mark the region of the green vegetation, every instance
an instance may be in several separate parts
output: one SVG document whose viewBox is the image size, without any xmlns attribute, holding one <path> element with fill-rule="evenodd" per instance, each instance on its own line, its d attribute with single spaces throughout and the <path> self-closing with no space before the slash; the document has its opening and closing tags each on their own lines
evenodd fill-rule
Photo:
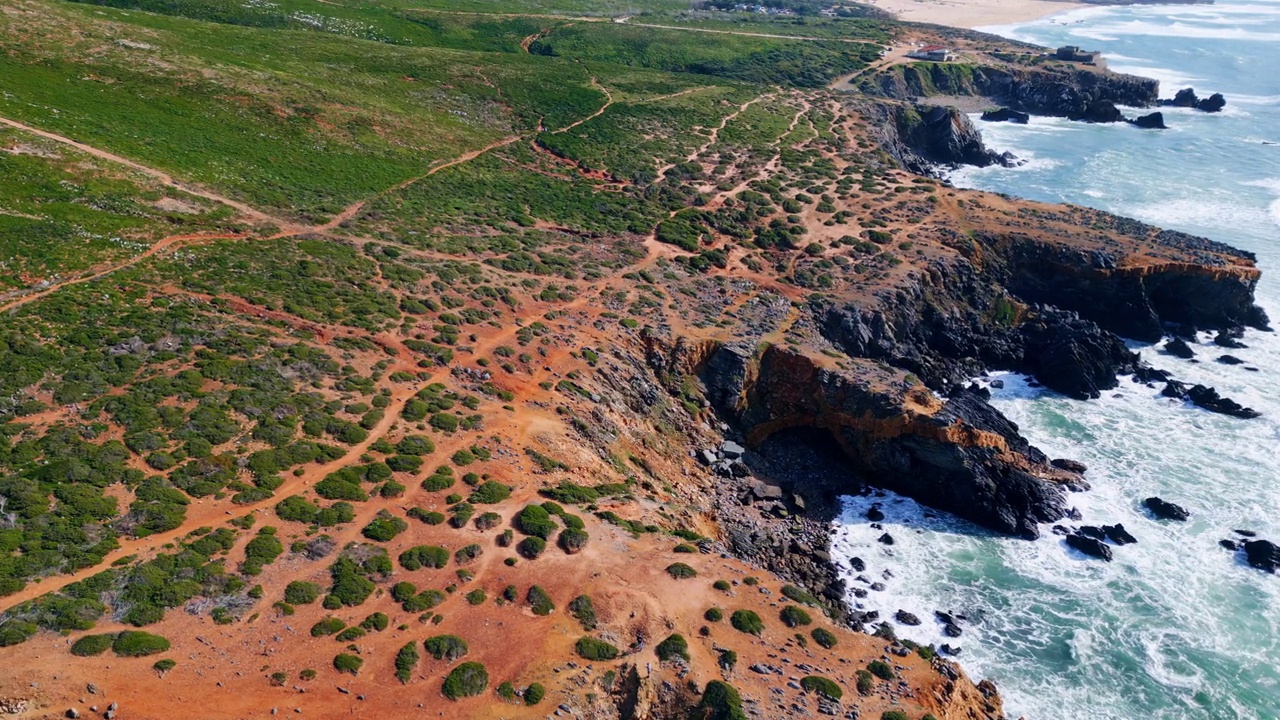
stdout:
<svg viewBox="0 0 1280 720">
<path fill-rule="evenodd" d="M 684 637 L 679 634 L 674 634 L 669 636 L 659 643 L 655 649 L 657 655 L 661 661 L 669 661 L 678 658 L 682 659 L 687 662 L 689 661 L 688 644 Z"/>
<path fill-rule="evenodd" d="M 812 675 L 801 678 L 800 685 L 808 692 L 812 692 L 823 695 L 833 700 L 839 700 L 843 697 L 843 692 L 839 685 L 830 679 L 821 676 Z"/>
<path fill-rule="evenodd" d="M 380 510 L 375 519 L 362 529 L 362 533 L 366 538 L 379 542 L 388 542 L 409 528 L 406 521 L 393 515 L 385 510 Z"/>
<path fill-rule="evenodd" d="M 707 610 L 704 614 L 705 619 L 710 622 L 720 622 L 723 618 L 723 612 L 720 608 L 712 607 Z"/>
<path fill-rule="evenodd" d="M 575 651 L 582 658 L 593 661 L 606 661 L 616 659 L 620 654 L 618 648 L 607 642 L 587 636 L 583 636 L 575 643 Z"/>
<path fill-rule="evenodd" d="M 879 720 L 911 720 L 905 712 L 898 710 L 883 711 Z"/>
<path fill-rule="evenodd" d="M 539 704 L 545 696 L 546 692 L 544 686 L 539 683 L 533 683 L 525 689 L 523 696 L 526 705 L 531 706 Z"/>
<path fill-rule="evenodd" d="M 838 644 L 838 639 L 836 635 L 830 631 L 824 628 L 815 628 L 811 633 L 811 637 L 821 646 L 827 649 L 833 648 Z"/>
<path fill-rule="evenodd" d="M 335 617 L 328 617 L 319 621 L 312 626 L 310 633 L 312 637 L 321 637 L 335 634 L 343 630 L 346 626 L 345 622 Z"/>
<path fill-rule="evenodd" d="M 780 613 L 780 619 L 786 626 L 792 628 L 812 624 L 812 617 L 806 612 L 799 607 L 788 605 Z"/>
<path fill-rule="evenodd" d="M 684 563 L 677 562 L 667 566 L 666 571 L 672 578 L 679 579 L 686 579 L 696 577 L 697 573 L 695 569 Z"/>
<path fill-rule="evenodd" d="M 449 561 L 450 555 L 449 551 L 443 547 L 423 545 L 413 547 L 401 553 L 398 559 L 399 563 L 405 570 L 414 571 L 424 568 L 440 569 L 446 567 Z"/>
<path fill-rule="evenodd" d="M 755 611 L 742 609 L 738 610 L 731 614 L 730 621 L 732 627 L 744 633 L 756 635 L 760 635 L 764 629 L 764 623 Z"/>
<path fill-rule="evenodd" d="M 818 601 L 813 595 L 802 589 L 793 585 L 787 584 L 782 586 L 781 593 L 786 597 L 796 602 L 807 605 L 814 606 L 820 605 Z"/>
<path fill-rule="evenodd" d="M 695 716 L 701 720 L 747 720 L 747 715 L 743 709 L 741 696 L 735 688 L 721 681 L 713 680 L 707 684 L 702 697 L 695 711 Z"/>
<path fill-rule="evenodd" d="M 423 641 L 426 652 L 437 660 L 452 662 L 466 655 L 468 651 L 468 645 L 462 638 L 452 635 L 438 635 Z"/>
<path fill-rule="evenodd" d="M 167 658 L 156 661 L 153 665 L 152 668 L 162 675 L 168 672 L 176 667 L 176 661 Z"/>
<path fill-rule="evenodd" d="M 869 695 L 874 691 L 875 683 L 873 675 L 866 670 L 861 669 L 856 672 L 856 683 L 858 692 L 862 695 Z"/>
<path fill-rule="evenodd" d="M 514 524 L 517 529 L 524 534 L 536 537 L 544 541 L 550 540 L 552 536 L 559 528 L 547 510 L 542 505 L 528 505 L 514 518 Z"/>
<path fill-rule="evenodd" d="M 352 675 L 357 675 L 363 664 L 363 659 L 356 655 L 345 653 L 340 653 L 334 657 L 332 665 L 339 673 L 348 673 Z"/>
<path fill-rule="evenodd" d="M 170 643 L 166 638 L 141 631 L 125 631 L 116 635 L 111 647 L 112 651 L 120 657 L 138 657 L 152 655 L 170 650 Z"/>
<path fill-rule="evenodd" d="M 582 626 L 586 630 L 591 630 L 595 629 L 597 621 L 596 613 L 593 602 L 589 596 L 585 595 L 580 595 L 571 600 L 567 607 L 569 612 Z"/>
<path fill-rule="evenodd" d="M 867 670 L 872 674 L 884 680 L 890 680 L 894 679 L 895 675 L 890 665 L 882 660 L 874 660 L 867 664 Z"/>
<path fill-rule="evenodd" d="M 84 657 L 100 655 L 112 647 L 115 637 L 110 634 L 99 634 L 97 635 L 87 635 L 80 638 L 71 646 L 70 652 L 74 655 Z"/>
<path fill-rule="evenodd" d="M 544 616 L 549 615 L 554 611 L 555 607 L 550 597 L 542 587 L 535 585 L 528 590 L 526 597 L 526 602 L 528 603 L 535 615 Z"/>
<path fill-rule="evenodd" d="M 445 696 L 452 700 L 479 695 L 483 693 L 488 686 L 489 678 L 486 668 L 478 662 L 465 662 L 454 668 L 447 676 L 443 684 L 442 690 Z"/>
<path fill-rule="evenodd" d="M 399 650 L 395 659 L 396 676 L 402 684 L 408 683 L 413 671 L 420 659 L 420 655 L 415 642 L 409 642 Z"/>
<path fill-rule="evenodd" d="M 286 587 L 284 591 L 284 601 L 292 605 L 309 604 L 315 601 L 319 598 L 321 592 L 321 588 L 318 584 L 302 581 L 291 581 Z"/>
</svg>

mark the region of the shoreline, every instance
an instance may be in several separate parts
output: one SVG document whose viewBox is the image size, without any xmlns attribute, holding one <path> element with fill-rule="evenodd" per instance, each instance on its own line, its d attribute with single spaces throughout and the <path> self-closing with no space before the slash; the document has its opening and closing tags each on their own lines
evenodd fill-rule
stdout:
<svg viewBox="0 0 1280 720">
<path fill-rule="evenodd" d="M 867 0 L 872 5 L 893 14 L 900 21 L 927 23 L 968 29 L 1028 22 L 1088 7 L 1097 6 L 1069 0 L 947 0 Z"/>
</svg>

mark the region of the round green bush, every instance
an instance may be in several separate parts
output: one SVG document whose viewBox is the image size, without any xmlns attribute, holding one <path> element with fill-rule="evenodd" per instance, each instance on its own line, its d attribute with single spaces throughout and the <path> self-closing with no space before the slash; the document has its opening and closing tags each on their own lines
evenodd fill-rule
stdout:
<svg viewBox="0 0 1280 720">
<path fill-rule="evenodd" d="M 331 635 L 341 632 L 346 626 L 342 620 L 334 617 L 327 617 L 314 624 L 310 630 L 311 637 L 319 637 Z"/>
<path fill-rule="evenodd" d="M 830 679 L 820 676 L 812 675 L 802 678 L 800 682 L 802 687 L 809 692 L 813 692 L 827 697 L 833 700 L 839 700 L 843 697 L 843 692 L 839 685 Z"/>
<path fill-rule="evenodd" d="M 890 665 L 882 660 L 873 660 L 868 664 L 867 669 L 870 673 L 884 680 L 890 680 L 894 679 L 895 675 Z"/>
<path fill-rule="evenodd" d="M 737 610 L 731 616 L 730 621 L 732 626 L 736 629 L 742 632 L 755 635 L 760 635 L 764 629 L 764 623 L 756 612 L 749 610 Z"/>
<path fill-rule="evenodd" d="M 679 579 L 686 579 L 696 577 L 697 573 L 695 569 L 685 563 L 677 562 L 667 566 L 666 571 L 672 578 Z"/>
<path fill-rule="evenodd" d="M 122 657 L 139 657 L 161 653 L 170 649 L 170 643 L 166 638 L 141 631 L 126 631 L 118 634 L 113 641 L 112 649 L 115 654 Z"/>
<path fill-rule="evenodd" d="M 526 705 L 530 706 L 537 705 L 545 696 L 545 690 L 544 686 L 538 683 L 532 683 L 524 692 L 524 700 Z"/>
<path fill-rule="evenodd" d="M 719 591 L 728 593 L 731 589 L 731 584 L 726 580 L 720 579 L 722 580 L 716 580 L 713 584 L 713 588 Z"/>
<path fill-rule="evenodd" d="M 445 679 L 442 689 L 444 695 L 452 700 L 479 695 L 485 691 L 489 682 L 489 678 L 486 668 L 478 662 L 465 662 L 453 669 Z"/>
<path fill-rule="evenodd" d="M 557 525 L 545 508 L 539 505 L 528 505 L 516 516 L 514 524 L 524 534 L 538 537 L 545 541 L 550 539 L 557 529 Z"/>
<path fill-rule="evenodd" d="M 863 695 L 869 695 L 874 691 L 875 683 L 874 679 L 871 673 L 866 670 L 859 669 L 856 673 L 856 686 L 859 693 Z"/>
<path fill-rule="evenodd" d="M 661 661 L 668 661 L 679 658 L 689 662 L 688 644 L 681 634 L 673 634 L 665 639 L 656 646 L 656 653 Z"/>
<path fill-rule="evenodd" d="M 798 607 L 789 605 L 783 608 L 780 614 L 780 618 L 787 627 L 792 628 L 812 624 L 812 617 L 805 611 Z"/>
<path fill-rule="evenodd" d="M 359 657 L 355 655 L 344 653 L 336 655 L 333 661 L 333 667 L 340 672 L 349 673 L 353 675 L 357 674 L 363 664 L 363 660 Z"/>
<path fill-rule="evenodd" d="M 838 641 L 835 634 L 823 628 L 816 628 L 811 633 L 812 639 L 824 648 L 830 649 L 836 646 Z"/>
<path fill-rule="evenodd" d="M 718 680 L 713 680 L 707 684 L 694 716 L 708 720 L 747 720 L 747 716 L 742 707 L 742 700 L 737 690 L 728 684 Z"/>
<path fill-rule="evenodd" d="M 707 610 L 704 614 L 705 619 L 710 622 L 720 622 L 723 618 L 723 612 L 720 608 L 712 607 Z"/>
<path fill-rule="evenodd" d="M 527 559 L 536 559 L 545 551 L 546 543 L 542 538 L 532 535 L 523 539 L 517 544 L 516 549 L 519 554 Z"/>
<path fill-rule="evenodd" d="M 571 555 L 579 552 L 587 546 L 589 539 L 589 534 L 585 530 L 574 528 L 567 528 L 558 535 L 557 543 L 564 552 Z"/>
<path fill-rule="evenodd" d="M 112 647 L 114 636 L 110 634 L 100 634 L 96 635 L 87 635 L 80 638 L 71 646 L 70 652 L 74 655 L 82 657 L 96 656 L 101 654 Z"/>
<path fill-rule="evenodd" d="M 162 674 L 172 670 L 176 665 L 176 661 L 167 658 L 159 660 L 153 664 L 153 669 Z"/>
</svg>

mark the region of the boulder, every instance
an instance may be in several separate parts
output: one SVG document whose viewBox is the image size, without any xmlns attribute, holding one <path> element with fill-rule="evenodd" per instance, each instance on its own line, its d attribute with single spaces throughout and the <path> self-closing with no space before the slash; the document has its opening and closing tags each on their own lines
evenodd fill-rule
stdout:
<svg viewBox="0 0 1280 720">
<path fill-rule="evenodd" d="M 895 620 L 903 625 L 912 626 L 917 626 L 921 625 L 921 621 L 917 616 L 912 613 L 899 609 L 895 615 Z"/>
<path fill-rule="evenodd" d="M 885 519 L 884 513 L 880 510 L 878 506 L 873 506 L 866 511 L 866 518 L 872 522 L 879 522 Z"/>
<path fill-rule="evenodd" d="M 998 109 L 985 111 L 980 118 L 984 121 L 991 122 L 1011 122 L 1019 124 L 1028 124 L 1030 116 L 1028 113 L 1021 112 L 1007 108 L 1000 108 Z"/>
<path fill-rule="evenodd" d="M 1105 532 L 1102 528 L 1094 526 L 1085 525 L 1078 528 L 1076 532 L 1083 536 L 1099 540 L 1105 540 L 1107 536 Z"/>
<path fill-rule="evenodd" d="M 895 541 L 893 537 L 888 533 L 886 532 L 877 539 L 880 543 L 887 545 L 893 545 Z"/>
<path fill-rule="evenodd" d="M 1097 539 L 1078 534 L 1071 534 L 1066 537 L 1065 541 L 1068 546 L 1084 554 L 1101 559 L 1108 562 L 1112 560 L 1112 552 L 1109 546 L 1103 542 Z"/>
<path fill-rule="evenodd" d="M 1094 100 L 1087 105 L 1083 111 L 1069 116 L 1068 119 L 1093 123 L 1110 123 L 1119 122 L 1125 119 L 1123 115 L 1113 102 L 1106 100 Z"/>
<path fill-rule="evenodd" d="M 1259 412 L 1251 408 L 1245 407 L 1228 398 L 1221 397 L 1215 389 L 1200 385 L 1195 385 L 1187 391 L 1187 398 L 1196 405 L 1204 409 L 1217 413 L 1245 419 L 1252 419 L 1260 416 Z"/>
<path fill-rule="evenodd" d="M 1087 467 L 1085 464 L 1075 460 L 1063 458 L 1057 458 L 1050 461 L 1051 465 L 1060 469 L 1079 474 L 1087 473 Z"/>
<path fill-rule="evenodd" d="M 945 655 L 954 656 L 959 656 L 962 652 L 962 648 L 943 643 L 939 648 L 939 651 Z"/>
<path fill-rule="evenodd" d="M 1185 509 L 1175 504 L 1153 496 L 1144 500 L 1144 504 L 1147 508 L 1158 519 L 1162 519 L 1181 521 L 1186 521 L 1189 517 L 1190 513 Z"/>
<path fill-rule="evenodd" d="M 1159 101 L 1160 105 L 1165 106 L 1194 108 L 1198 106 L 1200 100 L 1193 88 L 1185 88 L 1178 91 L 1173 99 L 1163 99 Z"/>
<path fill-rule="evenodd" d="M 1163 114 L 1158 111 L 1146 115 L 1140 116 L 1128 121 L 1135 126 L 1144 129 L 1166 129 L 1167 127 L 1164 121 Z"/>
<path fill-rule="evenodd" d="M 1101 526 L 1108 539 L 1118 545 L 1132 544 L 1137 543 L 1137 539 L 1126 530 L 1122 524 L 1108 525 Z"/>
<path fill-rule="evenodd" d="M 1280 546 L 1266 540 L 1252 540 L 1242 543 L 1248 565 L 1275 574 L 1280 568 Z"/>
<path fill-rule="evenodd" d="M 1223 539 L 1219 541 L 1219 545 L 1224 548 L 1228 550 L 1235 551 L 1240 549 L 1240 544 L 1236 541 L 1229 539 Z"/>
<path fill-rule="evenodd" d="M 1227 365 L 1239 365 L 1244 363 L 1244 361 L 1234 356 L 1227 354 L 1225 354 L 1216 358 L 1216 362 Z"/>
<path fill-rule="evenodd" d="M 866 566 L 864 561 L 859 557 L 854 556 L 849 561 L 850 568 L 857 572 L 861 572 L 865 571 Z"/>
<path fill-rule="evenodd" d="M 740 445 L 731 441 L 725 441 L 720 448 L 720 454 L 724 457 L 730 460 L 735 460 L 741 457 L 746 450 Z"/>
<path fill-rule="evenodd" d="M 1195 352 L 1184 339 L 1175 337 L 1167 342 L 1164 346 L 1164 350 L 1170 354 L 1183 359 L 1190 359 L 1195 356 Z"/>
<path fill-rule="evenodd" d="M 943 626 L 943 633 L 948 637 L 956 638 L 961 636 L 963 631 L 956 623 L 948 623 Z"/>
<path fill-rule="evenodd" d="M 1209 97 L 1198 101 L 1195 108 L 1206 112 L 1212 113 L 1221 111 L 1226 104 L 1224 96 L 1220 93 L 1215 93 Z"/>
<path fill-rule="evenodd" d="M 1239 328 L 1229 330 L 1222 330 L 1214 337 L 1214 343 L 1222 347 L 1233 349 L 1244 349 L 1249 347 L 1240 341 L 1243 336 L 1243 330 Z"/>
</svg>

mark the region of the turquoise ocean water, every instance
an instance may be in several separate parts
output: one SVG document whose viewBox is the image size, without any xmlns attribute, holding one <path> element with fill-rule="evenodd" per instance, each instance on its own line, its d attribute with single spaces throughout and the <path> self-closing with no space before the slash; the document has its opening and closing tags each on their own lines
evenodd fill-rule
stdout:
<svg viewBox="0 0 1280 720">
<path fill-rule="evenodd" d="M 919 628 L 898 628 L 906 638 L 962 646 L 960 661 L 974 677 L 991 677 L 1002 690 L 1010 716 L 1039 720 L 1169 720 L 1280 719 L 1280 578 L 1248 567 L 1217 543 L 1240 527 L 1280 542 L 1280 333 L 1248 332 L 1243 350 L 1223 350 L 1202 336 L 1196 363 L 1170 357 L 1155 347 L 1133 344 L 1147 360 L 1187 381 L 1203 382 L 1265 414 L 1246 422 L 1202 412 L 1128 380 L 1098 401 L 1078 402 L 1035 389 L 1010 374 L 992 401 L 1049 455 L 1086 461 L 1094 490 L 1070 496 L 1089 524 L 1122 522 L 1140 543 L 1115 549 L 1114 563 L 1086 560 L 1049 533 L 1036 543 L 997 538 L 900 498 L 849 498 L 833 543 L 837 557 L 862 557 L 868 570 L 849 574 L 851 587 L 867 587 L 854 576 L 884 583 L 886 589 L 855 600 L 887 617 L 904 608 L 926 620 Z M 1264 275 L 1257 298 L 1280 328 L 1280 2 L 1219 1 L 1214 5 L 1089 8 L 1022 25 L 984 30 L 1049 46 L 1069 44 L 1103 51 L 1111 69 L 1160 79 L 1164 97 L 1190 85 L 1203 96 L 1222 91 L 1229 104 L 1220 115 L 1165 107 L 1167 131 L 1145 131 L 1123 125 L 1089 125 L 1037 117 L 1028 125 L 978 123 L 988 145 L 1027 160 L 1021 168 L 964 169 L 951 178 L 955 184 L 1042 200 L 1088 205 L 1229 243 L 1257 253 Z M 1155 494 L 1191 509 L 1188 523 L 1157 524 L 1140 509 L 1140 501 Z M 971 618 L 961 639 L 945 638 L 931 616 L 935 609 L 959 611 Z M 880 502 L 897 543 L 890 548 L 874 542 L 879 533 L 862 518 L 871 502 Z M 1247 362 L 1229 367 L 1213 361 L 1227 351 Z"/>
</svg>

